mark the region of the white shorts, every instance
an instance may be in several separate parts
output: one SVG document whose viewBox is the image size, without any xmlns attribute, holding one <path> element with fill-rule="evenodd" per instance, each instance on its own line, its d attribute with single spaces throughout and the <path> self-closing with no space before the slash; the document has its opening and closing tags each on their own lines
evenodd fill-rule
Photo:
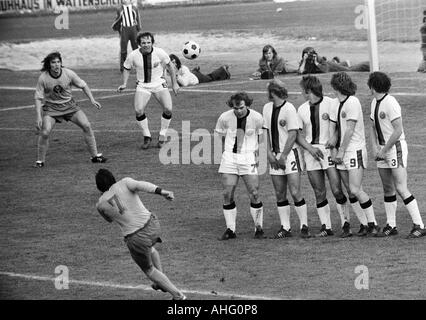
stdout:
<svg viewBox="0 0 426 320">
<path fill-rule="evenodd" d="M 401 140 L 403 141 L 397 141 L 393 147 L 385 154 L 385 160 L 383 160 L 377 161 L 377 167 L 380 168 L 389 168 L 391 169 L 401 167 L 399 166 L 406 168 L 407 166 L 408 152 L 407 144 L 405 140 Z"/>
<path fill-rule="evenodd" d="M 304 169 L 304 161 L 301 155 L 303 155 L 302 154 L 298 148 L 294 148 L 290 152 L 287 157 L 287 160 L 285 166 L 286 166 L 285 170 L 281 169 L 273 169 L 270 165 L 270 169 L 269 171 L 270 175 L 287 175 L 293 173 L 302 172 Z M 280 159 L 281 153 L 276 154 L 276 159 Z"/>
<path fill-rule="evenodd" d="M 367 168 L 367 160 L 368 162 L 366 146 L 356 150 L 345 151 L 343 158 L 343 163 L 341 164 L 336 164 L 336 168 L 340 170 L 350 170 L 357 169 L 361 167 L 365 169 Z"/>
<path fill-rule="evenodd" d="M 307 172 L 308 171 L 322 170 L 326 170 L 331 167 L 335 168 L 335 164 L 331 159 L 331 154 L 330 149 L 326 149 L 324 145 L 314 144 L 312 146 L 321 150 L 324 156 L 324 159 L 317 160 L 306 150 L 304 150 L 304 159 Z"/>
<path fill-rule="evenodd" d="M 165 81 L 160 81 L 157 83 L 146 83 L 140 82 L 138 81 L 136 88 L 136 92 L 142 92 L 151 94 L 160 92 L 164 90 L 168 90 L 167 82 L 164 80 Z"/>
<path fill-rule="evenodd" d="M 232 174 L 240 176 L 247 175 L 258 175 L 258 165 L 256 157 L 254 152 L 252 153 L 246 153 L 240 154 L 227 151 L 224 151 L 222 155 L 221 163 L 218 171 L 219 173 Z"/>
</svg>

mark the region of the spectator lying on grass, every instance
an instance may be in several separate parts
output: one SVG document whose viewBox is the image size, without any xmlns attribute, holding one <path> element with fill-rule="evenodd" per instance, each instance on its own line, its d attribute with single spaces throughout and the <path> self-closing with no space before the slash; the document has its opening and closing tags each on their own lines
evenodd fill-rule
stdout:
<svg viewBox="0 0 426 320">
<path fill-rule="evenodd" d="M 179 58 L 175 54 L 170 54 L 170 58 L 173 66 L 174 66 L 178 84 L 183 87 L 196 85 L 200 83 L 230 79 L 231 75 L 229 71 L 229 65 L 224 65 L 214 70 L 210 73 L 206 75 L 200 72 L 200 68 L 199 66 L 190 71 L 188 67 L 182 64 Z"/>
<path fill-rule="evenodd" d="M 302 52 L 302 59 L 300 62 L 298 73 L 301 74 L 307 74 L 322 73 L 344 71 L 357 71 L 368 72 L 370 69 L 368 61 L 363 62 L 353 65 L 350 64 L 349 60 L 343 61 L 340 60 L 339 57 L 335 57 L 329 62 L 326 57 L 318 55 L 313 47 L 306 47 Z"/>
<path fill-rule="evenodd" d="M 252 74 L 253 77 L 259 79 L 270 79 L 279 74 L 295 73 L 298 71 L 297 67 L 291 65 L 285 60 L 282 57 L 278 56 L 277 52 L 272 45 L 265 45 L 262 51 L 262 56 L 259 62 L 259 67 L 256 72 Z"/>
</svg>

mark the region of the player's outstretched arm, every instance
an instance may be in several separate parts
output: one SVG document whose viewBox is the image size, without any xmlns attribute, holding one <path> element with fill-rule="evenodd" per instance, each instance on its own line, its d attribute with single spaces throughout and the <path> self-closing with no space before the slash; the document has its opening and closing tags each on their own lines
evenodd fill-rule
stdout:
<svg viewBox="0 0 426 320">
<path fill-rule="evenodd" d="M 126 89 L 128 80 L 130 74 L 130 70 L 129 70 L 125 68 L 124 67 L 122 75 L 123 79 L 123 84 L 118 87 L 117 91 L 120 92 L 124 91 Z"/>
<path fill-rule="evenodd" d="M 141 191 L 150 193 L 154 193 L 158 194 L 162 196 L 168 200 L 173 200 L 174 196 L 173 192 L 159 188 L 158 186 L 149 182 L 143 181 L 138 181 L 131 178 L 125 178 L 126 185 L 128 189 L 132 192 L 136 192 Z"/>
<path fill-rule="evenodd" d="M 83 91 L 90 100 L 93 105 L 98 109 L 101 109 L 102 107 L 102 105 L 94 99 L 94 98 L 90 89 L 87 84 L 82 88 Z"/>
</svg>

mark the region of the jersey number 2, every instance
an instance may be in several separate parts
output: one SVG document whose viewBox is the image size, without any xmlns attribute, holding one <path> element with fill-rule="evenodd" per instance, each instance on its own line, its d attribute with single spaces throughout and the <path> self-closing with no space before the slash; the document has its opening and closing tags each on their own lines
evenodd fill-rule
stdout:
<svg viewBox="0 0 426 320">
<path fill-rule="evenodd" d="M 123 214 L 124 212 L 124 208 L 120 200 L 117 195 L 114 194 L 109 200 L 108 198 L 108 203 L 112 205 L 113 206 L 117 206 L 118 209 L 120 214 Z"/>
</svg>

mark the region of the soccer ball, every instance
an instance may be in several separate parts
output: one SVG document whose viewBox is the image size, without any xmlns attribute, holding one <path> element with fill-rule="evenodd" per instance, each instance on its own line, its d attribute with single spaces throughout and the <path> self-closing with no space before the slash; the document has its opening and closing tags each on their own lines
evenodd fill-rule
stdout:
<svg viewBox="0 0 426 320">
<path fill-rule="evenodd" d="M 201 49 L 199 45 L 196 42 L 192 41 L 189 41 L 185 42 L 182 49 L 182 53 L 184 57 L 191 60 L 196 58 L 200 55 Z"/>
</svg>

